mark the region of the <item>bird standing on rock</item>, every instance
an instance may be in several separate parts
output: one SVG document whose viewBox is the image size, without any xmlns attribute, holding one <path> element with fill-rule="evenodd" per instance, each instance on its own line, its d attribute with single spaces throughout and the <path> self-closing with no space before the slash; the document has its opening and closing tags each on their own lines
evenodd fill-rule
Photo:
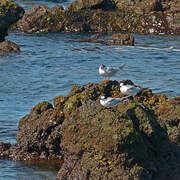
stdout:
<svg viewBox="0 0 180 180">
<path fill-rule="evenodd" d="M 143 88 L 139 86 L 136 86 L 134 83 L 130 82 L 126 81 L 128 82 L 121 82 L 120 85 L 120 89 L 121 93 L 129 96 L 135 96 L 139 93 L 143 91 L 144 89 L 148 89 L 147 88 Z M 143 109 L 147 109 L 146 108 L 143 104 L 138 102 L 138 103 Z"/>
<path fill-rule="evenodd" d="M 140 86 L 133 85 L 135 84 L 130 84 L 121 82 L 120 85 L 120 90 L 122 94 L 134 96 L 136 95 L 144 89 L 145 88 L 141 88 Z"/>
<path fill-rule="evenodd" d="M 107 77 L 111 77 L 115 75 L 118 71 L 122 70 L 125 66 L 125 64 L 121 65 L 123 66 L 113 67 L 106 67 L 106 66 L 102 64 L 101 66 L 100 64 L 99 70 L 99 74 L 102 76 Z"/>
<path fill-rule="evenodd" d="M 125 101 L 130 97 L 132 96 L 128 96 L 120 98 L 116 98 L 108 97 L 106 98 L 105 96 L 101 96 L 100 99 L 101 106 L 102 105 L 105 107 L 109 107 L 107 108 L 112 107 L 118 106 L 117 105 L 121 102 Z"/>
</svg>

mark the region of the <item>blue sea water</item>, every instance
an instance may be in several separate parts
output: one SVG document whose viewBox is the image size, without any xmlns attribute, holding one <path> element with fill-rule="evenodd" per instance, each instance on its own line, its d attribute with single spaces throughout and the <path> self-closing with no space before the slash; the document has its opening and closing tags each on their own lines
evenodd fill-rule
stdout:
<svg viewBox="0 0 180 180">
<path fill-rule="evenodd" d="M 90 37 L 92 34 L 78 33 L 47 33 L 27 34 L 19 32 L 11 32 L 7 38 L 20 46 L 21 50 L 20 54 L 11 54 L 0 58 L 0 141 L 15 143 L 15 139 L 18 128 L 18 123 L 21 118 L 28 113 L 32 107 L 41 101 L 46 100 L 52 103 L 54 96 L 61 95 L 66 95 L 71 89 L 72 85 L 84 85 L 90 82 L 98 82 L 104 79 L 98 75 L 98 68 L 100 64 L 116 66 L 126 63 L 125 69 L 111 79 L 116 80 L 130 79 L 140 86 L 151 88 L 156 93 L 164 93 L 169 97 L 173 97 L 180 96 L 180 36 L 166 36 L 144 35 L 135 35 L 135 47 L 125 46 L 109 46 L 97 43 L 79 42 L 79 39 Z M 28 166 L 20 162 L 15 162 L 0 160 L 0 179 L 12 180 L 16 179 L 19 180 L 23 179 L 32 180 L 55 179 L 56 171 L 52 171 L 53 167 L 49 169 L 37 166 Z M 33 1 L 15 0 L 27 10 L 37 4 L 44 4 L 52 7 L 58 3 L 66 6 L 70 1 Z"/>
</svg>

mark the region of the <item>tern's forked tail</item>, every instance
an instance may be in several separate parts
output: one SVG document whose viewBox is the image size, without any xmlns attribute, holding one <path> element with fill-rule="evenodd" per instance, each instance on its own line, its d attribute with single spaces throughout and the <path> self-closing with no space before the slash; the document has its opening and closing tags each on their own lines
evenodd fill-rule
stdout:
<svg viewBox="0 0 180 180">
<path fill-rule="evenodd" d="M 123 64 L 123 65 L 118 67 L 119 70 L 123 69 L 126 65 L 127 64 Z"/>
</svg>

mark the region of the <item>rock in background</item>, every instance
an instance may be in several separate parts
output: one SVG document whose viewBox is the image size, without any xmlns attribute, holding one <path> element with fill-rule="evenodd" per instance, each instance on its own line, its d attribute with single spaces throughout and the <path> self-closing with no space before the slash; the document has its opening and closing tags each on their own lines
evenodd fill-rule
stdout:
<svg viewBox="0 0 180 180">
<path fill-rule="evenodd" d="M 0 50 L 5 54 L 9 52 L 15 52 L 19 51 L 19 48 L 15 44 L 8 41 L 4 41 L 6 36 L 8 35 L 7 31 L 8 31 L 9 26 L 17 21 L 23 16 L 24 12 L 23 8 L 22 8 L 11 0 L 1 0 L 0 3 Z M 2 42 L 4 43 L 1 43 Z"/>
<path fill-rule="evenodd" d="M 143 1 L 137 0 L 95 0 L 91 1 L 87 0 L 81 0 L 79 1 L 75 1 L 69 4 L 64 11 L 63 7 L 58 5 L 51 9 L 45 6 L 37 6 L 26 12 L 22 20 L 19 21 L 16 28 L 22 31 L 27 32 L 55 32 L 59 31 L 72 32 L 103 32 L 101 33 L 110 32 L 127 33 L 150 34 L 173 34 L 180 35 L 180 0 L 147 0 Z"/>
</svg>

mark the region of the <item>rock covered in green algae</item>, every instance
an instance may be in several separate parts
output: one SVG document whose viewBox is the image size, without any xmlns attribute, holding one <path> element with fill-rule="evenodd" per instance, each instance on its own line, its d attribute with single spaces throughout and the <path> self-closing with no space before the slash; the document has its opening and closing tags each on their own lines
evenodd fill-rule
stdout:
<svg viewBox="0 0 180 180">
<path fill-rule="evenodd" d="M 62 7 L 60 8 L 56 8 L 56 11 L 47 7 L 43 6 L 39 6 L 32 9 L 26 12 L 24 18 L 17 23 L 17 28 L 23 31 L 28 32 L 55 32 L 59 31 L 72 32 L 115 32 L 147 34 L 180 34 L 180 25 L 179 21 L 180 17 L 180 1 L 176 0 L 167 1 L 157 0 L 144 0 L 146 1 L 134 0 L 125 1 L 119 0 L 96 0 L 92 1 L 86 0 L 81 0 L 79 1 L 75 1 L 69 4 L 64 11 Z"/>
<path fill-rule="evenodd" d="M 0 148 L 0 158 L 6 158 L 8 157 L 14 160 L 25 160 L 54 159 L 59 158 L 63 160 L 63 163 L 56 178 L 58 179 L 130 179 L 163 180 L 170 176 L 172 180 L 178 179 L 180 176 L 178 163 L 180 162 L 180 143 L 179 138 L 180 124 L 180 98 L 168 98 L 164 95 L 154 94 L 148 88 L 140 94 L 125 102 L 120 103 L 116 108 L 105 108 L 99 104 L 99 100 L 100 96 L 105 94 L 114 97 L 120 97 L 124 96 L 120 93 L 117 81 L 103 81 L 99 83 L 89 83 L 85 86 L 74 86 L 67 96 L 58 96 L 54 98 L 54 106 L 45 101 L 38 104 L 32 108 L 31 112 L 20 120 L 16 145 L 1 145 L 5 148 Z M 147 109 L 142 108 L 138 103 L 143 103 Z"/>
<path fill-rule="evenodd" d="M 0 3 L 0 52 L 1 50 L 2 54 L 6 54 L 10 52 L 17 52 L 19 51 L 19 47 L 16 44 L 9 41 L 4 41 L 5 36 L 7 36 L 7 32 L 10 25 L 14 23 L 18 20 L 23 16 L 24 12 L 23 8 L 18 5 L 11 0 L 1 0 Z"/>
</svg>

